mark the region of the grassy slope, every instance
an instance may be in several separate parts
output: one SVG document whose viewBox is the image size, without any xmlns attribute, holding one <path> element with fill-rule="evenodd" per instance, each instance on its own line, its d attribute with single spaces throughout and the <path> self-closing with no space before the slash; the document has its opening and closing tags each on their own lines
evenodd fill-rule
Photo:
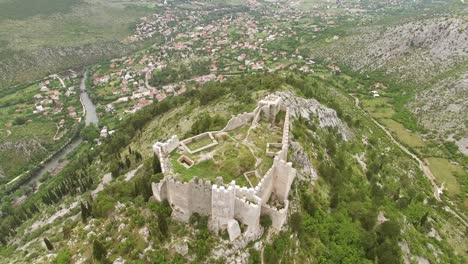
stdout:
<svg viewBox="0 0 468 264">
<path fill-rule="evenodd" d="M 300 243 L 295 239 L 288 239 L 286 244 L 278 243 L 276 235 L 271 238 L 280 253 L 275 262 L 289 258 L 301 262 L 322 257 L 338 257 L 350 253 L 354 257 L 356 252 L 347 250 L 358 248 L 359 253 L 363 250 L 360 245 L 362 228 L 357 220 L 352 220 L 349 214 L 360 215 L 359 211 L 351 211 L 361 205 L 373 212 L 370 217 L 373 222 L 378 211 L 384 211 L 386 217 L 398 222 L 402 227 L 403 232 L 401 238 L 409 244 L 412 254 L 424 257 L 432 261 L 436 258 L 426 244 L 432 243 L 440 253 L 440 257 L 444 262 L 451 258 L 456 262 L 447 240 L 451 245 L 466 242 L 466 237 L 459 235 L 455 220 L 443 210 L 441 205 L 433 202 L 430 185 L 412 160 L 401 152 L 362 112 L 355 109 L 353 100 L 339 91 L 344 88 L 345 78 L 329 76 L 327 78 L 309 77 L 305 83 L 314 83 L 314 90 L 318 100 L 326 104 L 337 102 L 343 114 L 360 120 L 360 126 L 352 127 L 354 138 L 348 143 L 340 143 L 338 153 L 343 156 L 349 169 L 342 181 L 346 188 L 339 192 L 343 204 L 337 208 L 331 209 L 329 205 L 332 198 L 330 179 L 321 178 L 314 186 L 307 182 L 306 194 L 312 197 L 315 209 L 321 214 L 314 217 L 303 215 L 304 232 L 298 233 L 289 228 L 286 234 L 294 237 L 301 236 Z M 41 228 L 32 233 L 28 232 L 21 243 L 32 241 L 26 256 L 4 251 L 5 256 L 11 256 L 20 261 L 29 260 L 45 255 L 41 240 L 46 235 L 54 244 L 58 252 L 68 250 L 77 262 L 80 253 L 83 258 L 92 258 L 91 241 L 97 237 L 104 242 L 113 261 L 119 256 L 129 260 L 136 260 L 147 244 L 144 239 L 140 229 L 146 227 L 151 228 L 157 226 L 154 220 L 161 216 L 151 210 L 151 202 L 145 203 L 139 198 L 131 198 L 135 182 L 122 182 L 124 176 L 120 176 L 104 191 L 106 195 L 96 199 L 95 210 L 107 208 L 109 215 L 99 216 L 85 224 L 81 223 L 78 210 L 72 210 L 65 219 L 59 218 L 57 222 Z M 167 139 L 172 134 L 182 135 L 189 131 L 191 124 L 201 112 L 212 112 L 216 111 L 225 116 L 238 113 L 239 102 L 228 94 L 204 106 L 199 105 L 196 99 L 166 113 L 154 117 L 130 143 L 131 150 L 142 152 L 144 159 L 152 158 L 151 144 L 157 140 Z M 332 133 L 326 129 L 319 129 L 317 138 L 311 133 L 297 133 L 301 126 L 295 123 L 292 134 L 303 146 L 315 165 L 328 162 L 326 139 Z M 159 255 L 168 254 L 166 249 L 184 238 L 188 239 L 190 254 L 198 255 L 200 249 L 195 246 L 200 240 L 193 237 L 192 227 L 171 222 L 169 226 L 172 240 L 159 240 L 153 231 L 150 240 L 156 250 L 144 253 Z M 365 152 L 367 156 L 384 153 L 384 162 L 381 175 L 374 179 L 383 185 L 383 196 L 376 197 L 371 187 L 377 183 L 366 180 L 366 175 L 352 155 Z M 450 233 L 440 233 L 445 240 L 441 241 L 426 237 L 426 227 L 420 227 L 418 223 L 420 219 L 426 212 L 430 212 L 431 224 L 439 230 L 455 230 Z M 89 170 L 97 182 L 107 171 L 108 163 L 95 158 Z M 302 197 L 296 196 L 304 191 L 300 185 L 293 187 L 292 194 L 294 211 L 301 210 Z M 401 204 L 393 198 L 395 192 L 399 192 L 401 197 L 415 197 L 407 206 Z M 64 240 L 62 229 L 64 223 L 72 229 L 71 238 Z M 20 227 L 19 237 L 37 218 L 37 217 Z M 51 215 L 59 208 L 46 207 L 42 215 Z M 109 236 L 112 242 L 126 236 L 128 242 L 116 244 L 106 241 Z M 116 201 L 123 203 L 125 209 L 114 209 Z M 363 138 L 371 139 L 371 146 L 364 146 Z M 119 152 L 122 157 L 128 154 L 126 146 Z M 260 92 L 255 100 L 261 98 L 264 92 Z M 253 105 L 244 105 L 248 109 L 252 109 Z M 339 236 L 351 240 L 338 240 Z M 375 159 L 369 158 L 368 163 L 372 163 Z M 85 195 L 76 199 L 87 199 Z M 72 200 L 66 200 L 64 204 L 69 204 Z M 295 163 L 296 167 L 300 170 L 300 165 Z M 309 236 L 308 240 L 304 240 L 304 236 Z M 430 203 L 423 203 L 426 198 Z M 206 237 L 206 241 L 213 239 Z"/>
<path fill-rule="evenodd" d="M 445 5 L 434 3 L 422 8 L 389 11 L 372 13 L 372 19 L 359 21 L 355 19 L 343 20 L 335 27 L 331 27 L 321 32 L 315 33 L 315 38 L 304 36 L 303 47 L 310 50 L 312 54 L 329 62 L 339 62 L 346 73 L 362 81 L 359 86 L 348 85 L 343 88 L 350 93 L 358 94 L 363 106 L 375 118 L 389 129 L 399 141 L 408 146 L 417 154 L 424 158 L 436 157 L 444 160 L 443 164 L 457 162 L 462 170 L 456 174 L 452 174 L 452 184 L 457 186 L 449 189 L 462 189 L 462 193 L 467 193 L 468 187 L 465 180 L 468 169 L 467 159 L 455 150 L 451 150 L 444 145 L 444 139 L 440 135 L 447 137 L 447 133 L 452 132 L 456 135 L 465 135 L 462 122 L 464 114 L 454 115 L 442 114 L 438 112 L 425 112 L 419 114 L 435 115 L 434 122 L 430 127 L 422 127 L 417 118 L 411 111 L 410 106 L 424 108 L 423 101 L 413 101 L 422 98 L 416 96 L 428 89 L 444 95 L 444 89 L 436 88 L 445 82 L 449 84 L 454 79 L 459 78 L 466 70 L 466 63 L 459 62 L 441 71 L 439 67 L 423 70 L 427 66 L 415 67 L 410 71 L 404 71 L 418 76 L 418 78 L 402 80 L 398 70 L 407 64 L 406 60 L 408 56 L 404 54 L 382 64 L 379 69 L 371 71 L 364 67 L 358 69 L 368 78 L 361 78 L 344 65 L 351 67 L 356 62 L 363 64 L 372 62 L 372 58 L 362 57 L 355 57 L 350 63 L 348 55 L 366 46 L 366 43 L 357 44 L 348 40 L 358 38 L 367 34 L 376 34 L 381 31 L 399 24 L 416 22 L 424 24 L 423 20 L 441 17 L 458 17 L 466 20 L 466 8 L 460 3 Z M 457 129 L 443 133 L 447 130 L 439 130 L 445 123 L 444 115 L 459 121 Z M 468 199 L 448 190 L 447 194 L 459 204 L 464 209 L 468 203 Z M 451 170 L 445 165 L 443 170 L 435 169 L 434 174 L 437 178 L 442 179 L 447 178 L 444 172 Z M 382 82 L 388 85 L 388 89 L 377 89 L 372 86 L 378 82 Z M 382 97 L 373 99 L 370 95 L 371 90 L 378 90 Z M 432 93 L 426 96 L 426 102 L 433 97 Z M 334 41 L 332 36 L 339 36 L 338 40 Z M 364 26 L 356 26 L 361 22 Z M 463 96 L 462 92 L 458 91 L 459 95 Z M 447 106 L 451 101 L 442 105 Z M 441 104 L 435 101 L 434 105 Z M 459 31 L 462 35 L 464 31 Z"/>
</svg>

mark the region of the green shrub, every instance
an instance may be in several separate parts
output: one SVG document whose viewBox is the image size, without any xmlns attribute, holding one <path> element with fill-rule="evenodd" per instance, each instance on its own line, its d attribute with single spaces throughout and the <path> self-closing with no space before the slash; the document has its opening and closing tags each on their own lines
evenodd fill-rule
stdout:
<svg viewBox="0 0 468 264">
<path fill-rule="evenodd" d="M 58 252 L 57 255 L 55 262 L 57 264 L 67 264 L 71 263 L 71 256 L 68 250 L 62 250 Z"/>
<path fill-rule="evenodd" d="M 96 239 L 93 243 L 93 255 L 96 260 L 103 262 L 105 262 L 107 257 L 107 251 L 105 247 L 103 246 L 101 242 Z"/>
<path fill-rule="evenodd" d="M 262 215 L 260 218 L 260 225 L 265 228 L 266 231 L 272 224 L 272 221 L 269 215 Z"/>
</svg>

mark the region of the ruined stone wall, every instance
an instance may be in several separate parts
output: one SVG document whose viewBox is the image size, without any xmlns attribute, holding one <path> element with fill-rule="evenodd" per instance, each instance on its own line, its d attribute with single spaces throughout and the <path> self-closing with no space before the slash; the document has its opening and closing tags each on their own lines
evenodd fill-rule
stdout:
<svg viewBox="0 0 468 264">
<path fill-rule="evenodd" d="M 257 204 L 244 198 L 235 197 L 235 218 L 244 224 L 248 226 L 247 232 L 252 233 L 256 232 L 259 228 L 259 222 L 261 211 L 261 204 Z"/>
<path fill-rule="evenodd" d="M 217 186 L 216 184 L 212 186 L 212 194 L 211 223 L 212 228 L 215 230 L 223 229 L 227 227 L 227 223 L 229 219 L 234 219 L 235 211 L 235 185 L 233 181 L 226 189 L 224 186 Z"/>
<path fill-rule="evenodd" d="M 289 142 L 290 122 L 290 115 L 289 108 L 286 108 L 286 112 L 285 117 L 283 128 L 282 143 L 282 147 L 279 153 L 278 152 L 278 157 L 282 160 L 287 160 L 287 156 L 289 147 Z"/>
<path fill-rule="evenodd" d="M 264 177 L 263 177 L 255 188 L 256 193 L 259 198 L 265 203 L 267 202 L 270 196 L 273 189 L 273 183 L 274 169 L 272 166 L 267 172 Z"/>
<path fill-rule="evenodd" d="M 154 152 L 158 157 L 160 161 L 161 169 L 163 175 L 167 175 L 172 173 L 170 161 L 167 157 L 169 154 L 179 146 L 179 142 L 178 138 L 175 134 L 174 136 L 173 136 L 166 142 L 158 142 L 154 144 L 152 148 Z"/>
<path fill-rule="evenodd" d="M 262 116 L 267 120 L 272 122 L 277 114 L 281 109 L 282 98 L 274 95 L 269 95 L 264 99 L 259 102 L 259 105 L 264 115 Z"/>
<path fill-rule="evenodd" d="M 254 188 L 246 187 L 241 187 L 237 185 L 236 186 L 236 196 L 240 198 L 244 198 L 253 202 L 260 204 L 262 200 L 258 197 L 255 189 Z"/>
<path fill-rule="evenodd" d="M 261 106 L 257 106 L 253 113 L 253 119 L 251 125 L 252 126 L 253 126 L 258 123 L 261 117 L 261 115 L 263 111 L 262 112 L 262 108 Z"/>
<path fill-rule="evenodd" d="M 162 182 L 156 183 L 151 183 L 151 184 L 153 195 L 158 202 L 160 202 L 167 199 L 167 190 L 166 181 L 164 180 L 160 181 Z"/>
<path fill-rule="evenodd" d="M 177 136 L 178 135 L 173 135 L 172 137 L 165 142 L 158 142 L 153 145 L 153 151 L 156 153 L 160 151 L 163 153 L 161 154 L 167 155 L 177 148 L 179 145 L 179 140 Z M 159 147 L 159 151 L 157 150 Z"/>
<path fill-rule="evenodd" d="M 191 154 L 193 154 L 202 151 L 218 144 L 218 143 L 212 134 L 212 132 L 205 132 L 190 138 L 188 138 L 179 143 L 181 144 L 180 145 L 187 151 Z M 197 149 L 191 149 L 186 145 L 201 139 L 205 137 L 209 137 L 212 141 L 213 142 L 209 144 L 201 147 Z"/>
<path fill-rule="evenodd" d="M 204 136 L 208 136 L 217 144 L 210 131 L 179 142 L 176 135 L 164 143 L 159 142 L 153 145 L 153 149 L 160 159 L 163 173 L 166 177 L 159 183 L 152 183 L 153 196 L 159 201 L 168 200 L 173 210 L 173 218 L 180 221 L 187 222 L 193 212 L 210 216 L 210 228 L 215 231 L 227 228 L 232 239 L 238 237 L 234 231 L 238 229 L 238 224 L 236 220 L 248 226 L 246 235 L 258 234 L 261 229 L 259 222 L 261 214 L 266 214 L 271 217 L 274 229 L 279 230 L 286 220 L 289 203 L 287 199 L 291 186 L 297 172 L 287 161 L 287 156 L 289 144 L 290 118 L 289 108 L 281 104 L 282 99 L 275 96 L 270 96 L 262 100 L 253 112 L 240 114 L 232 118 L 222 131 L 230 131 L 247 124 L 251 121 L 254 126 L 262 117 L 272 122 L 280 110 L 286 111 L 283 129 L 281 148 L 274 160 L 273 165 L 263 177 L 255 188 L 240 187 L 231 182 L 228 187 L 213 185 L 209 182 L 195 178 L 189 182 L 182 182 L 172 179 L 172 167 L 167 155 L 179 146 L 186 148 L 191 153 L 193 152 L 185 145 Z M 284 207 L 279 209 L 267 204 L 273 192 L 276 198 L 282 202 Z M 208 148 L 211 144 L 201 148 Z"/>
<path fill-rule="evenodd" d="M 173 135 L 166 143 L 164 147 L 164 150 L 166 154 L 168 154 L 172 152 L 174 150 L 179 146 L 179 140 L 177 136 L 175 135 Z"/>
<path fill-rule="evenodd" d="M 253 112 L 249 113 L 245 113 L 244 111 L 244 113 L 234 116 L 229 120 L 227 124 L 222 130 L 222 131 L 226 132 L 234 130 L 249 123 L 254 117 L 254 113 Z"/>
<path fill-rule="evenodd" d="M 212 187 L 211 182 L 197 179 L 192 179 L 189 184 L 190 186 L 190 211 L 193 213 L 198 213 L 202 215 L 211 215 Z"/>
<path fill-rule="evenodd" d="M 275 208 L 266 204 L 262 205 L 262 215 L 269 215 L 272 221 L 272 226 L 275 230 L 279 231 L 286 221 L 289 204 L 289 200 L 285 200 L 284 203 L 284 207 L 280 209 Z"/>
<path fill-rule="evenodd" d="M 296 175 L 296 170 L 292 166 L 291 162 L 286 162 L 275 157 L 273 168 L 274 167 L 273 191 L 280 200 L 287 200 L 288 196 L 292 183 Z"/>
<path fill-rule="evenodd" d="M 172 215 L 174 219 L 184 222 L 188 222 L 191 214 L 190 205 L 191 196 L 192 192 L 191 191 L 190 184 L 174 180 L 175 179 L 167 179 L 166 183 L 167 187 L 167 199 L 173 210 Z"/>
</svg>

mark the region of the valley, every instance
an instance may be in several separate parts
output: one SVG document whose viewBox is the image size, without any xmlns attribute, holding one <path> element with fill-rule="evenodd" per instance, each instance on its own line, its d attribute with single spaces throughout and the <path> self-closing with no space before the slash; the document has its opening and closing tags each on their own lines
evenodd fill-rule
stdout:
<svg viewBox="0 0 468 264">
<path fill-rule="evenodd" d="M 0 96 L 0 263 L 317 263 L 466 263 L 468 191 L 467 129 L 466 114 L 467 5 L 458 1 L 417 2 L 411 1 L 339 1 L 332 3 L 325 1 L 123 1 L 91 0 L 54 2 L 36 3 L 22 13 L 8 0 L 0 0 L 0 54 L 1 83 Z"/>
</svg>

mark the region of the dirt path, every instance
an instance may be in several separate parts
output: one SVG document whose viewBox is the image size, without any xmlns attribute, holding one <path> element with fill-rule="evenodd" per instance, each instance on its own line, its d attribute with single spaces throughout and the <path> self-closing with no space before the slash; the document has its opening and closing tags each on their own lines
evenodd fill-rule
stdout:
<svg viewBox="0 0 468 264">
<path fill-rule="evenodd" d="M 394 143 L 402 150 L 411 157 L 418 162 L 420 168 L 431 183 L 433 187 L 434 191 L 433 192 L 434 196 L 438 201 L 442 201 L 440 197 L 440 195 L 442 192 L 442 188 L 441 188 L 437 185 L 435 181 L 435 177 L 430 170 L 426 164 L 414 154 L 410 151 L 398 141 L 394 138 L 390 131 L 387 128 L 382 125 L 372 117 L 366 111 L 360 107 L 360 102 L 358 98 L 353 95 L 349 95 L 355 99 L 355 106 L 359 108 L 364 111 L 369 118 L 380 128 L 384 131 L 391 140 Z"/>
<path fill-rule="evenodd" d="M 402 150 L 416 161 L 426 177 L 428 178 L 433 188 L 433 195 L 439 202 L 443 202 L 441 198 L 440 199 L 440 194 L 442 194 L 443 188 L 438 186 L 435 181 L 435 177 L 429 168 L 424 161 L 423 161 L 417 156 L 396 140 L 387 128 L 382 125 L 372 117 L 366 111 L 360 107 L 360 102 L 358 98 L 351 94 L 349 95 L 355 99 L 355 106 L 359 108 L 380 128 L 389 136 L 393 143 L 395 143 Z M 447 205 L 444 209 L 448 212 L 452 214 L 462 222 L 466 226 L 468 226 L 468 223 L 456 212 Z"/>
</svg>

